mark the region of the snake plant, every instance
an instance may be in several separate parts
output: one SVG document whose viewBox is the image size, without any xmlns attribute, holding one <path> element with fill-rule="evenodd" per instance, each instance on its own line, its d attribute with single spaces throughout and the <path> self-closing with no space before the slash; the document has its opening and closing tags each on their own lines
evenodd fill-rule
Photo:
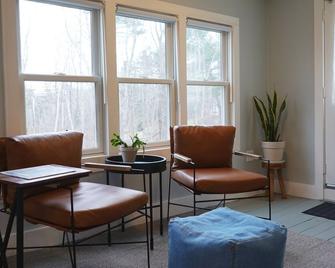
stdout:
<svg viewBox="0 0 335 268">
<path fill-rule="evenodd" d="M 280 139 L 279 128 L 281 119 L 283 113 L 286 108 L 286 96 L 283 100 L 280 106 L 278 106 L 278 99 L 276 91 L 274 90 L 272 98 L 268 92 L 267 95 L 267 106 L 264 101 L 259 98 L 255 96 L 253 98 L 255 106 L 260 118 L 262 127 L 264 132 L 265 140 L 263 141 L 270 142 L 278 142 Z"/>
</svg>

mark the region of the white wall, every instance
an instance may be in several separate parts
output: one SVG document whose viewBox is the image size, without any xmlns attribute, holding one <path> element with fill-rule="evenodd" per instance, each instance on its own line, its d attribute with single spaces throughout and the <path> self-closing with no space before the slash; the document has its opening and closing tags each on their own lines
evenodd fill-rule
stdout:
<svg viewBox="0 0 335 268">
<path fill-rule="evenodd" d="M 275 86 L 279 94 L 283 96 L 287 95 L 288 99 L 287 116 L 283 135 L 283 139 L 287 141 L 287 158 L 288 162 L 287 175 L 288 180 L 300 183 L 309 184 L 314 184 L 314 0 L 266 0 L 267 14 L 267 74 L 267 85 L 269 89 Z"/>
</svg>

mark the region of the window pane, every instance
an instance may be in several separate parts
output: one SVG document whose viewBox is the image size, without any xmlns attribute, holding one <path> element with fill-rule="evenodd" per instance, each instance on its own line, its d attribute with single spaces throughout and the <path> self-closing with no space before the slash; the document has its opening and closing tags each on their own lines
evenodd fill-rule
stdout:
<svg viewBox="0 0 335 268">
<path fill-rule="evenodd" d="M 225 96 L 223 87 L 213 86 L 187 86 L 187 102 L 188 120 L 188 124 L 195 125 L 218 125 L 225 124 L 225 109 L 224 100 Z"/>
<path fill-rule="evenodd" d="M 120 118 L 120 132 L 122 137 L 129 141 L 129 135 L 133 135 L 136 133 L 147 142 L 153 142 L 168 141 L 168 132 L 170 123 L 169 108 L 169 85 L 133 84 L 119 84 Z"/>
<path fill-rule="evenodd" d="M 221 33 L 212 31 L 198 29 L 192 28 L 187 28 L 187 80 L 193 80 L 202 81 L 204 80 L 209 81 L 213 81 L 222 80 L 222 68 L 221 37 Z"/>
<path fill-rule="evenodd" d="M 146 78 L 167 78 L 166 64 L 165 29 L 166 24 L 164 23 L 139 19 L 118 16 L 116 17 L 117 39 L 117 69 L 119 77 Z"/>
<path fill-rule="evenodd" d="M 91 11 L 65 7 L 26 0 L 20 0 L 20 7 L 21 68 L 23 73 L 42 74 L 49 74 L 62 73 L 70 75 L 92 75 L 91 34 Z"/>
<path fill-rule="evenodd" d="M 84 133 L 84 149 L 92 149 L 98 147 L 97 136 L 96 104 L 95 83 L 65 82 L 43 82 L 27 81 L 25 84 L 25 97 L 26 125 L 28 134 L 37 133 L 53 132 L 69 130 L 76 130 Z"/>
</svg>

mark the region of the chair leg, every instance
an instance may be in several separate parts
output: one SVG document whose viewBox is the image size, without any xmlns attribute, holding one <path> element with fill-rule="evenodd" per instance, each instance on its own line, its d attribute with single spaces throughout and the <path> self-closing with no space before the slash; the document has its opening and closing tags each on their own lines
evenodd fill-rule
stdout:
<svg viewBox="0 0 335 268">
<path fill-rule="evenodd" d="M 268 213 L 268 219 L 271 220 L 271 215 L 272 217 L 271 213 L 272 215 L 271 207 L 271 203 L 272 199 L 271 201 L 271 195 L 269 190 L 268 203 L 268 211 L 269 215 Z"/>
<path fill-rule="evenodd" d="M 76 248 L 75 235 L 74 231 L 70 232 L 72 233 L 72 244 L 73 260 L 72 267 L 75 268 L 77 267 L 76 262 Z"/>
<path fill-rule="evenodd" d="M 62 245 L 64 248 L 65 244 L 65 237 L 66 233 L 64 230 L 62 240 Z"/>
<path fill-rule="evenodd" d="M 193 214 L 195 217 L 196 213 L 196 196 L 194 192 L 193 194 Z"/>
<path fill-rule="evenodd" d="M 4 239 L 2 244 L 1 251 L 1 263 L 0 267 L 2 267 L 7 268 L 8 266 L 6 252 L 13 224 L 16 213 L 16 202 L 14 202 L 10 210 L 10 216 L 7 225 Z"/>
<path fill-rule="evenodd" d="M 226 205 L 226 194 L 224 194 L 223 205 L 224 208 Z"/>
<path fill-rule="evenodd" d="M 147 267 L 150 268 L 150 252 L 149 235 L 148 219 L 147 210 L 147 205 L 145 205 L 145 213 L 146 229 L 146 242 L 147 258 Z"/>
<path fill-rule="evenodd" d="M 64 232 L 66 238 L 67 244 L 66 243 L 68 250 L 69 254 L 71 263 L 71 266 L 73 266 L 73 258 L 71 249 L 71 245 L 69 237 L 67 232 Z"/>
<path fill-rule="evenodd" d="M 108 246 L 111 247 L 111 224 L 107 224 L 108 231 L 107 232 L 107 236 Z"/>
<path fill-rule="evenodd" d="M 167 215 L 167 220 L 169 223 L 170 217 L 170 205 L 171 189 L 171 175 L 170 173 L 169 179 L 168 194 L 168 200 Z"/>
</svg>

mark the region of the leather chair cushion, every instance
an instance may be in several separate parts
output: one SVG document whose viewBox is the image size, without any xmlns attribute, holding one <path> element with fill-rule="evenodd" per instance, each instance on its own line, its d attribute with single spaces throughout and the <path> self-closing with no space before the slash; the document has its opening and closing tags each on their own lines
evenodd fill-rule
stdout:
<svg viewBox="0 0 335 268">
<path fill-rule="evenodd" d="M 134 190 L 101 184 L 85 182 L 81 182 L 71 186 L 73 190 L 74 200 L 74 214 L 75 230 L 78 232 L 109 223 L 122 217 L 130 214 L 143 207 L 148 202 L 148 197 L 146 193 Z M 24 204 L 25 216 L 31 221 L 35 223 L 40 223 L 54 227 L 61 230 L 71 230 L 71 212 L 70 191 L 67 189 L 60 188 L 33 196 L 26 199 Z"/>
<path fill-rule="evenodd" d="M 232 167 L 232 156 L 235 133 L 235 127 L 229 126 L 175 126 L 172 137 L 173 141 L 171 143 L 174 147 L 173 151 L 191 158 L 198 168 Z M 176 159 L 174 163 L 174 168 L 187 168 L 190 166 Z"/>
<path fill-rule="evenodd" d="M 246 192 L 258 190 L 263 189 L 267 186 L 267 178 L 260 174 L 255 173 L 232 168 L 201 168 L 196 170 L 196 179 L 195 190 L 193 184 L 193 169 L 183 169 L 172 171 L 171 175 L 174 180 L 191 189 L 199 193 L 218 194 L 228 194 Z"/>
</svg>

